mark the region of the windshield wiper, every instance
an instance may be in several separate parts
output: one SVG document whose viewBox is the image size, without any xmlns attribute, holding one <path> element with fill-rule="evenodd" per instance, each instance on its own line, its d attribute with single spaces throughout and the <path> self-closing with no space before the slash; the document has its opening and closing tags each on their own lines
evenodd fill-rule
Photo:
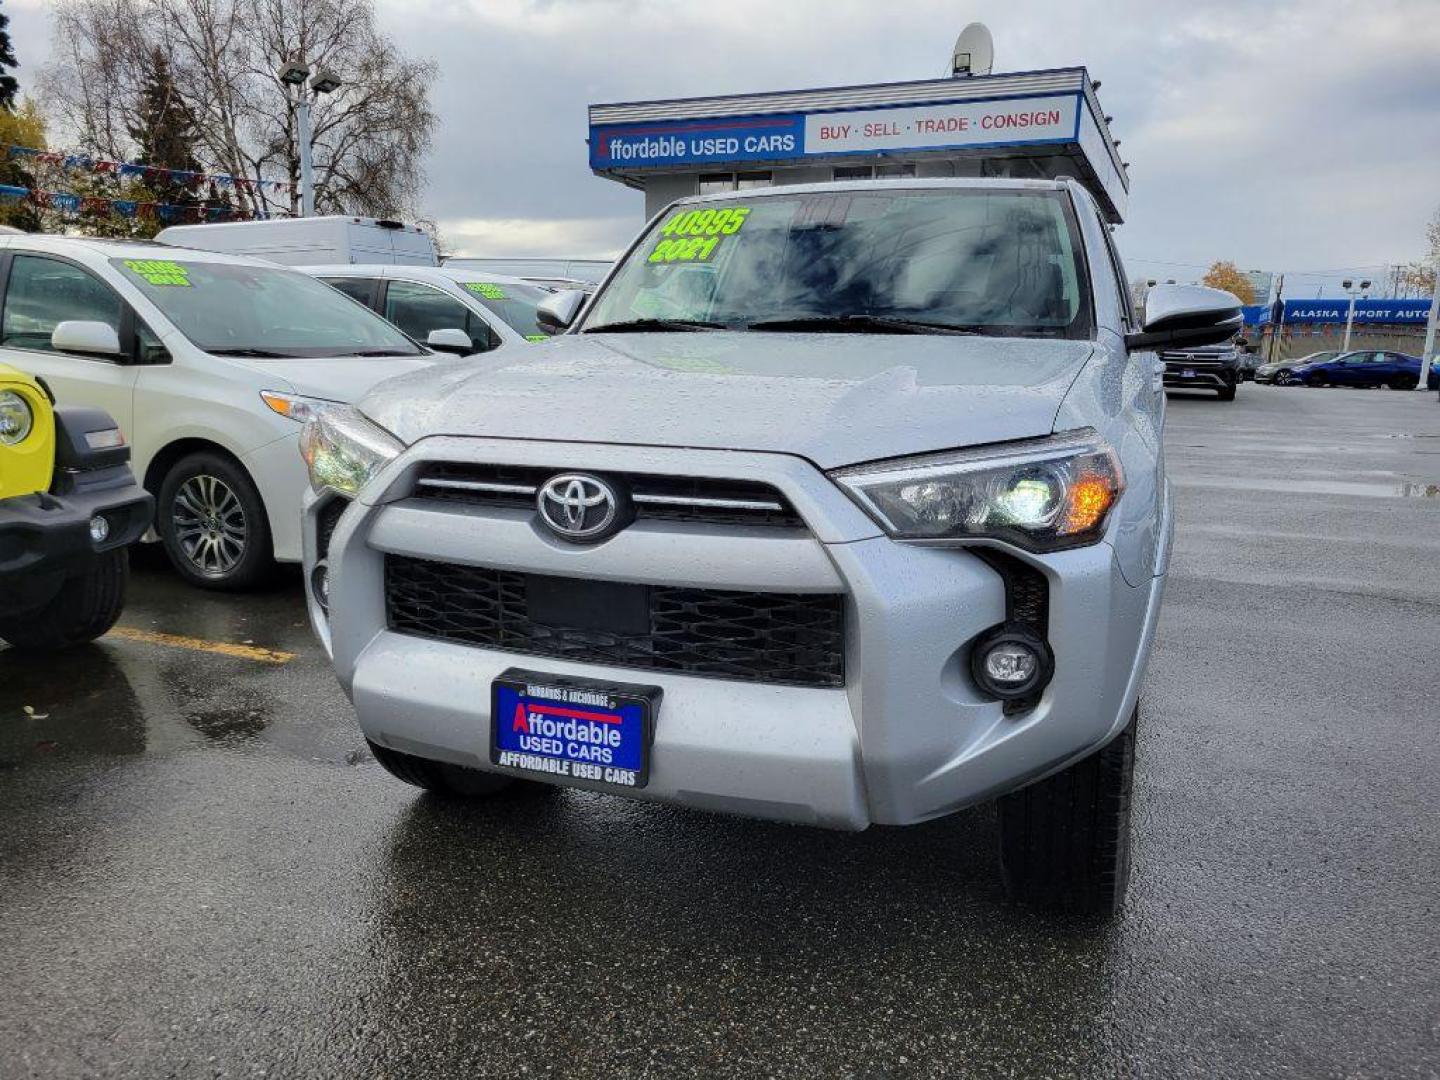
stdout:
<svg viewBox="0 0 1440 1080">
<path fill-rule="evenodd" d="M 973 336 L 983 333 L 982 328 L 875 314 L 854 313 L 849 314 L 806 316 L 762 320 L 748 324 L 745 329 L 755 331 L 869 331 L 922 334 L 940 334 Z"/>
<path fill-rule="evenodd" d="M 636 318 L 586 327 L 582 333 L 653 331 L 700 331 L 729 329 L 725 324 L 698 320 L 680 319 Z"/>
<path fill-rule="evenodd" d="M 268 349 L 251 347 L 212 347 L 204 350 L 212 355 L 262 358 L 291 358 L 292 354 Z"/>
<path fill-rule="evenodd" d="M 418 356 L 423 354 L 417 351 L 403 350 L 391 348 L 377 348 L 373 349 L 363 349 L 348 351 L 342 354 L 336 354 L 337 356 L 374 357 Z"/>
</svg>

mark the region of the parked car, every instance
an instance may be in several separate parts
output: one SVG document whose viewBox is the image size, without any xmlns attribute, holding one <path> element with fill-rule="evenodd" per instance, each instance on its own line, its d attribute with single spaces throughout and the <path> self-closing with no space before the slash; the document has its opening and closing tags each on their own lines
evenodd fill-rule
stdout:
<svg viewBox="0 0 1440 1080">
<path fill-rule="evenodd" d="M 1336 386 L 1406 390 L 1414 389 L 1418 383 L 1421 363 L 1420 358 L 1392 351 L 1378 350 L 1359 350 L 1339 354 L 1331 358 L 1295 366 L 1280 381 L 1286 385 L 1302 385 L 1312 387 Z"/>
<path fill-rule="evenodd" d="M 1161 356 L 1164 366 L 1163 385 L 1167 388 L 1177 389 L 1216 390 L 1220 401 L 1234 401 L 1239 384 L 1242 380 L 1242 355 L 1233 341 L 1220 344 L 1162 351 Z"/>
<path fill-rule="evenodd" d="M 576 282 L 575 289 L 594 289 L 614 264 L 611 260 L 575 258 L 520 257 L 516 258 L 451 256 L 443 260 L 446 267 L 488 274 L 508 275 L 537 283 L 560 282 Z"/>
<path fill-rule="evenodd" d="M 1237 342 L 1237 348 L 1239 364 L 1238 373 L 1241 381 L 1254 381 L 1261 362 L 1259 354 L 1253 346 L 1243 339 Z"/>
<path fill-rule="evenodd" d="M 298 504 L 307 479 L 295 449 L 301 423 L 319 407 L 353 400 L 381 380 L 432 365 L 438 358 L 373 313 L 304 274 L 258 260 L 140 243 L 31 235 L 0 237 L 0 283 L 5 293 L 0 328 L 0 359 L 42 376 L 61 402 L 103 409 L 115 418 L 133 450 L 135 470 L 157 501 L 155 531 L 181 576 L 195 585 L 229 590 L 251 586 L 265 577 L 273 560 L 294 561 L 302 556 Z"/>
<path fill-rule="evenodd" d="M 108 631 L 123 610 L 128 572 L 126 547 L 150 527 L 154 501 L 136 482 L 128 464 L 129 450 L 113 419 L 99 410 L 74 407 L 56 408 L 40 381 L 0 363 L 0 640 L 20 650 L 51 650 L 91 641 Z"/>
<path fill-rule="evenodd" d="M 157 233 L 157 242 L 185 248 L 243 255 L 292 266 L 326 263 L 437 266 L 441 262 L 432 237 L 418 226 L 392 220 L 337 215 L 171 226 Z"/>
<path fill-rule="evenodd" d="M 306 565 L 310 614 L 379 763 L 403 780 L 444 794 L 479 797 L 531 780 L 742 814 L 850 829 L 926 821 L 998 796 L 1004 877 L 1018 898 L 1112 912 L 1125 893 L 1137 700 L 1165 580 L 1173 513 L 1160 450 L 1164 397 L 1148 377 L 1156 351 L 1231 339 L 1242 317 L 1234 296 L 1198 286 L 1155 287 L 1139 327 L 1108 225 L 1078 181 L 931 180 L 791 186 L 682 199 L 644 230 L 590 305 L 572 291 L 546 300 L 541 317 L 563 333 L 513 361 L 405 377 L 307 423 Z"/>
<path fill-rule="evenodd" d="M 1311 363 L 1320 363 L 1342 354 L 1337 350 L 1315 352 L 1294 360 L 1270 362 L 1261 365 L 1256 369 L 1255 378 L 1256 383 L 1275 384 L 1285 382 L 1295 369 Z"/>
<path fill-rule="evenodd" d="M 519 279 L 445 267 L 362 265 L 321 265 L 298 267 L 371 308 L 417 341 L 429 341 L 432 333 L 446 329 L 458 332 L 453 345 L 443 345 L 443 338 L 437 338 L 432 347 L 463 354 L 487 352 L 506 344 L 545 340 L 549 335 L 536 321 L 536 308 L 551 292 Z"/>
</svg>

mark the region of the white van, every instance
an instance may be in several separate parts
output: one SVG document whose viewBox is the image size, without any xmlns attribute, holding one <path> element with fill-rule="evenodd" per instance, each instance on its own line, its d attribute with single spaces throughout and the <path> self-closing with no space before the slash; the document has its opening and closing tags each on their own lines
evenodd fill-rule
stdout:
<svg viewBox="0 0 1440 1080">
<path fill-rule="evenodd" d="M 142 243 L 32 235 L 0 237 L 0 361 L 45 380 L 60 404 L 104 409 L 115 419 L 132 451 L 133 470 L 156 498 L 155 532 L 182 578 L 201 587 L 234 590 L 252 587 L 268 577 L 271 561 L 292 562 L 301 559 L 300 508 L 308 478 L 296 442 L 306 417 L 362 396 L 381 380 L 423 369 L 443 360 L 373 312 L 299 271 L 239 256 Z"/>
<path fill-rule="evenodd" d="M 292 266 L 322 264 L 373 264 L 438 266 L 440 261 L 432 238 L 419 227 L 392 220 L 343 216 L 325 216 L 261 221 L 174 226 L 164 229 L 156 237 L 157 242 L 194 249 L 250 256 Z"/>
</svg>

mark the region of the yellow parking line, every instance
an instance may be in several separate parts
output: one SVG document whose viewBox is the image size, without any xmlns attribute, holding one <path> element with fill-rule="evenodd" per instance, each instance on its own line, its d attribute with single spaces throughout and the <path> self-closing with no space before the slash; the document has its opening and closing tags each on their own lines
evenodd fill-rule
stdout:
<svg viewBox="0 0 1440 1080">
<path fill-rule="evenodd" d="M 124 626 L 116 626 L 110 630 L 107 636 L 131 641 L 223 655 L 265 663 L 278 664 L 287 663 L 295 657 L 294 653 L 247 645 L 218 642 Z"/>
</svg>

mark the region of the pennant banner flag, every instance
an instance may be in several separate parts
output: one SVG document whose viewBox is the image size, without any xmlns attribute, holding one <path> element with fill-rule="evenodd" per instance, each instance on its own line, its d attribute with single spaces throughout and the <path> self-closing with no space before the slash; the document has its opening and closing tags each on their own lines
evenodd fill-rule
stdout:
<svg viewBox="0 0 1440 1080">
<path fill-rule="evenodd" d="M 0 143 L 0 148 L 8 158 L 31 158 L 45 163 L 58 165 L 68 170 L 85 170 L 100 174 L 112 174 L 127 178 L 165 179 L 189 188 L 210 184 L 225 188 L 234 187 L 257 192 L 288 193 L 292 187 L 291 181 L 281 180 L 264 180 L 238 176 L 120 162 L 97 158 L 82 154 L 73 154 Z"/>
<path fill-rule="evenodd" d="M 273 216 L 265 213 L 254 214 L 226 206 L 204 206 L 162 203 L 79 195 L 72 193 L 33 190 L 22 186 L 0 184 L 0 199 L 28 201 L 35 205 L 57 210 L 63 213 L 95 213 L 111 211 L 128 218 L 157 219 L 166 223 L 234 221 L 238 220 L 267 219 Z"/>
</svg>

